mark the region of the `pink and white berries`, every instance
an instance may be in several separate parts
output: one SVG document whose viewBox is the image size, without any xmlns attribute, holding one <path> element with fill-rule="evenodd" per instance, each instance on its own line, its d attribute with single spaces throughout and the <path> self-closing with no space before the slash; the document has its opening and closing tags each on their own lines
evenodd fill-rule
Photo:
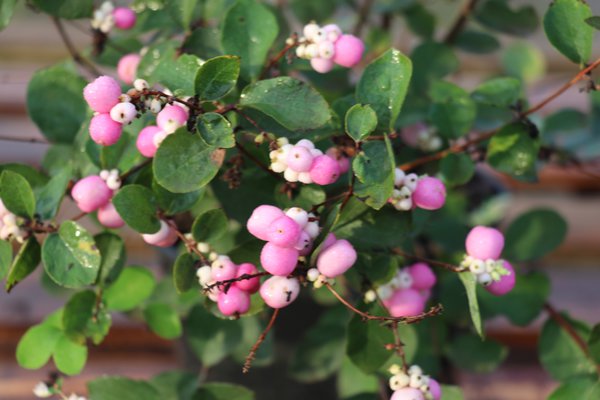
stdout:
<svg viewBox="0 0 600 400">
<path fill-rule="evenodd" d="M 416 316 L 422 313 L 425 309 L 426 300 L 417 290 L 409 288 L 395 291 L 392 296 L 382 301 L 392 317 L 405 317 Z"/>
<path fill-rule="evenodd" d="M 131 29 L 135 25 L 136 21 L 136 16 L 135 12 L 131 9 L 126 7 L 118 7 L 113 10 L 114 25 L 119 29 L 126 30 Z"/>
<path fill-rule="evenodd" d="M 259 239 L 266 241 L 268 240 L 269 227 L 274 220 L 285 215 L 283 211 L 274 206 L 268 205 L 261 205 L 254 210 L 247 222 L 247 229 L 251 234 Z"/>
<path fill-rule="evenodd" d="M 396 364 L 394 364 L 388 369 L 392 375 L 389 381 L 389 386 L 394 392 L 389 400 L 440 400 L 442 395 L 440 385 L 432 378 L 424 374 L 421 368 L 415 365 L 405 370 Z"/>
<path fill-rule="evenodd" d="M 160 227 L 158 231 L 154 233 L 150 234 L 143 234 L 142 237 L 145 242 L 152 245 L 160 247 L 169 247 L 173 245 L 177 240 L 177 234 L 174 228 L 164 221 L 162 219 L 160 222 Z"/>
<path fill-rule="evenodd" d="M 107 204 L 112 197 L 113 191 L 108 186 L 106 182 L 99 175 L 91 175 L 80 180 L 74 185 L 71 191 L 72 196 L 80 210 L 87 213 L 95 211 Z"/>
<path fill-rule="evenodd" d="M 218 307 L 222 314 L 228 316 L 244 314 L 249 310 L 251 301 L 249 293 L 235 286 L 231 286 L 225 291 L 219 293 L 217 303 Z"/>
<path fill-rule="evenodd" d="M 188 113 L 181 107 L 174 105 L 166 105 L 157 115 L 156 120 L 158 127 L 163 131 L 168 134 L 175 132 L 179 128 L 185 125 L 188 118 Z"/>
<path fill-rule="evenodd" d="M 0 198 L 0 240 L 9 240 L 14 239 L 19 243 L 23 243 L 25 239 L 28 235 L 28 232 L 20 227 L 17 222 L 17 216 L 9 211 L 5 206 Z"/>
<path fill-rule="evenodd" d="M 300 285 L 297 278 L 289 278 L 282 276 L 272 276 L 261 285 L 260 291 L 260 295 L 264 301 L 269 307 L 277 309 L 284 308 L 293 302 L 298 296 L 300 289 Z"/>
<path fill-rule="evenodd" d="M 132 85 L 137 75 L 137 68 L 141 60 L 141 56 L 138 54 L 132 53 L 124 56 L 120 59 L 117 65 L 117 74 L 119 78 L 123 82 L 128 85 Z"/>
<path fill-rule="evenodd" d="M 109 113 L 114 106 L 120 102 L 121 90 L 119 83 L 113 78 L 108 76 L 100 76 L 90 83 L 84 88 L 83 94 L 86 101 L 92 110 L 99 113 Z"/>
<path fill-rule="evenodd" d="M 266 271 L 273 275 L 282 276 L 287 276 L 293 272 L 297 265 L 299 255 L 299 251 L 293 247 L 282 247 L 268 241 L 263 247 L 261 251 L 260 258 L 261 264 Z"/>
<path fill-rule="evenodd" d="M 102 113 L 94 116 L 90 121 L 89 130 L 90 136 L 94 142 L 103 146 L 109 146 L 115 144 L 120 139 L 122 132 L 122 124 L 113 120 L 110 114 Z"/>
<path fill-rule="evenodd" d="M 156 144 L 157 140 L 156 138 L 160 136 L 164 135 L 164 133 L 159 127 L 154 125 L 144 127 L 139 133 L 136 142 L 136 146 L 139 152 L 144 156 L 149 158 L 153 158 L 158 148 Z"/>
<path fill-rule="evenodd" d="M 444 184 L 437 178 L 426 176 L 418 177 L 415 173 L 407 174 L 399 168 L 395 168 L 394 184 L 395 188 L 392 193 L 392 197 L 387 201 L 391 204 L 398 210 L 403 211 L 407 211 L 417 207 L 428 210 L 435 210 L 441 208 L 445 204 L 446 194 L 446 190 Z"/>
<path fill-rule="evenodd" d="M 325 155 L 321 155 L 314 158 L 310 171 L 310 176 L 313 182 L 320 185 L 328 185 L 333 183 L 337 180 L 340 175 L 339 165 L 336 160 L 329 156 Z"/>
</svg>

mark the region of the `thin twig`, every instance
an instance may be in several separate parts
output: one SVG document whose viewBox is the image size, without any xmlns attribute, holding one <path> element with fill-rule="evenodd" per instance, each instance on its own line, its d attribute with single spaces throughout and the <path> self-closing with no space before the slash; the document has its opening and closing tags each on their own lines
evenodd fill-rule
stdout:
<svg viewBox="0 0 600 400">
<path fill-rule="evenodd" d="M 456 39 L 460 33 L 464 28 L 470 15 L 476 6 L 477 0 L 468 0 L 463 7 L 458 18 L 448 32 L 443 41 L 447 44 L 452 44 Z"/>
<path fill-rule="evenodd" d="M 26 138 L 12 137 L 0 136 L 0 141 L 20 142 L 31 143 L 46 144 L 50 144 L 48 141 L 42 138 Z"/>
<path fill-rule="evenodd" d="M 273 66 L 278 63 L 280 59 L 284 57 L 287 52 L 299 44 L 297 34 L 294 33 L 289 39 L 292 39 L 289 44 L 288 42 L 285 47 L 273 57 L 269 60 L 261 72 L 259 79 L 263 79 Z"/>
<path fill-rule="evenodd" d="M 120 180 L 123 182 L 130 176 L 135 173 L 139 171 L 148 165 L 152 162 L 152 159 L 148 159 L 133 167 L 129 170 L 122 174 L 121 173 Z"/>
<path fill-rule="evenodd" d="M 239 152 L 252 161 L 259 167 L 268 173 L 275 178 L 279 180 L 284 180 L 281 175 L 278 174 L 273 171 L 267 166 L 264 164 L 257 158 L 246 150 L 240 143 L 236 141 L 236 147 L 239 151 Z"/>
<path fill-rule="evenodd" d="M 181 232 L 175 222 L 171 219 L 167 219 L 166 222 L 175 232 L 178 237 L 185 245 L 189 253 L 193 253 L 197 255 L 200 259 L 203 264 L 209 264 L 208 261 L 202 252 L 198 251 L 197 244 L 193 239 L 189 239 L 186 235 Z"/>
<path fill-rule="evenodd" d="M 57 29 L 63 41 L 73 60 L 86 70 L 91 74 L 95 76 L 99 76 L 103 74 L 101 73 L 91 61 L 81 55 L 72 42 L 65 29 L 61 21 L 58 17 L 51 17 L 53 22 Z"/>
<path fill-rule="evenodd" d="M 394 336 L 394 346 L 395 350 L 400 358 L 402 362 L 402 369 L 406 372 L 408 368 L 408 364 L 406 358 L 404 350 L 404 344 L 401 339 L 398 328 L 398 323 L 393 321 L 391 328 L 393 332 Z"/>
<path fill-rule="evenodd" d="M 374 0 L 364 0 L 361 6 L 357 12 L 358 14 L 358 19 L 356 24 L 353 30 L 353 35 L 359 36 L 369 17 L 372 6 L 373 6 Z"/>
<path fill-rule="evenodd" d="M 238 277 L 225 280 L 221 281 L 218 281 L 204 287 L 203 286 L 203 290 L 206 294 L 215 288 L 224 288 L 223 291 L 226 292 L 231 285 L 236 282 L 252 279 L 264 276 L 271 275 L 266 272 L 258 272 L 260 273 L 248 274 L 244 274 Z"/>
<path fill-rule="evenodd" d="M 423 257 L 406 252 L 398 248 L 394 248 L 390 251 L 393 253 L 404 257 L 422 261 L 429 264 L 435 265 L 454 272 L 460 272 L 464 269 L 455 265 Z"/>
<path fill-rule="evenodd" d="M 268 324 L 255 343 L 250 350 L 248 355 L 246 358 L 242 371 L 244 373 L 248 373 L 251 367 L 252 363 L 256 356 L 256 354 L 259 348 L 264 341 L 267 335 L 272 328 L 279 314 L 280 309 L 275 309 Z"/>
</svg>

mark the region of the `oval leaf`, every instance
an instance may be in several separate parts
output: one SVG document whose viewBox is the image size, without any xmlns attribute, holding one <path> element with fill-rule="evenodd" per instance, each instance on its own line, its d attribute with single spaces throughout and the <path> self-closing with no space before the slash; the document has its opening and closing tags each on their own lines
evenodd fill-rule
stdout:
<svg viewBox="0 0 600 400">
<path fill-rule="evenodd" d="M 585 1 L 579 0 L 554 0 L 550 5 L 544 17 L 544 29 L 548 39 L 556 49 L 573 62 L 579 64 L 585 63 L 591 57 L 594 29 L 584 21 L 593 15 L 589 6 Z"/>
<path fill-rule="evenodd" d="M 203 63 L 198 72 L 195 78 L 195 88 L 196 94 L 202 100 L 210 101 L 219 99 L 227 94 L 235 87 L 240 71 L 240 58 L 236 56 L 230 56 L 226 55 L 210 59 Z"/>
<path fill-rule="evenodd" d="M 149 189 L 140 185 L 133 184 L 125 186 L 117 192 L 112 201 L 118 213 L 131 228 L 141 233 L 151 234 L 157 232 L 160 228 L 160 221 L 157 215 L 157 208 L 156 199 L 153 192 Z"/>
</svg>

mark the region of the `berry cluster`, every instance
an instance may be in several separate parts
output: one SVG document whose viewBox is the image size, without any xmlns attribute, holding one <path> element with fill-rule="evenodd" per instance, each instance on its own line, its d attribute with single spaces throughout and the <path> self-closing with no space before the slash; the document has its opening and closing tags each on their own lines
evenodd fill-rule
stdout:
<svg viewBox="0 0 600 400">
<path fill-rule="evenodd" d="M 445 204 L 446 194 L 446 190 L 444 184 L 438 179 L 433 177 L 425 176 L 420 177 L 413 173 L 407 174 L 399 168 L 395 168 L 394 188 L 392 196 L 388 201 L 398 210 L 407 211 L 417 207 L 427 210 L 435 210 L 440 208 Z"/>
<path fill-rule="evenodd" d="M 506 294 L 514 288 L 516 281 L 516 275 L 514 269 L 511 264 L 500 258 L 504 245 L 504 237 L 502 233 L 495 229 L 482 226 L 476 226 L 469 233 L 466 239 L 466 250 L 467 254 L 461 264 L 461 266 L 468 270 L 476 276 L 478 282 L 484 286 L 486 290 L 492 294 L 499 296 Z"/>
<path fill-rule="evenodd" d="M 27 236 L 27 232 L 20 228 L 17 223 L 17 216 L 9 211 L 5 206 L 0 198 L 0 240 L 8 240 L 13 239 L 22 244 Z"/>
<path fill-rule="evenodd" d="M 96 211 L 99 222 L 104 226 L 110 228 L 119 228 L 123 226 L 124 222 L 116 210 L 111 200 L 115 192 L 120 188 L 121 184 L 118 170 L 102 170 L 99 175 L 90 175 L 78 181 L 73 187 L 70 194 L 81 211 L 88 213 Z"/>
<path fill-rule="evenodd" d="M 114 7 L 113 3 L 109 1 L 105 1 L 101 6 L 94 11 L 91 22 L 92 28 L 100 31 L 106 34 L 114 27 L 124 30 L 132 29 L 136 22 L 136 14 L 132 9 L 125 7 Z"/>
<path fill-rule="evenodd" d="M 326 185 L 334 183 L 340 175 L 348 171 L 349 167 L 349 159 L 341 154 L 334 148 L 329 149 L 326 154 L 316 148 L 313 142 L 307 139 L 303 139 L 299 141 L 294 145 L 290 144 L 288 138 L 279 138 L 277 141 L 278 149 L 271 151 L 269 155 L 271 162 L 270 167 L 274 172 L 283 173 L 284 178 L 289 182 L 301 182 L 306 184 L 315 183 L 319 185 Z"/>
<path fill-rule="evenodd" d="M 321 27 L 312 21 L 303 28 L 303 35 L 299 40 L 299 45 L 296 50 L 297 57 L 310 60 L 311 65 L 316 72 L 323 73 L 328 72 L 337 64 L 344 67 L 351 68 L 360 62 L 364 49 L 364 44 L 361 39 L 349 34 L 343 34 L 338 25 L 331 24 Z"/>
<path fill-rule="evenodd" d="M 406 371 L 402 370 L 398 365 L 394 364 L 388 369 L 392 376 L 389 381 L 389 386 L 394 392 L 390 400 L 440 400 L 442 395 L 441 387 L 436 380 L 424 374 L 422 370 L 419 366 L 413 365 Z"/>
<path fill-rule="evenodd" d="M 405 144 L 419 149 L 425 152 L 431 152 L 439 150 L 443 144 L 441 137 L 437 134 L 435 130 L 421 123 L 417 123 L 403 128 L 401 132 L 401 136 Z"/>
</svg>

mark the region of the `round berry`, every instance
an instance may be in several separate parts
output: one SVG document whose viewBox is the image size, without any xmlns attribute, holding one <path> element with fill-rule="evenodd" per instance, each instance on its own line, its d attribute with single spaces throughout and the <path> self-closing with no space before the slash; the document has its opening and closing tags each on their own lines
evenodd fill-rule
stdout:
<svg viewBox="0 0 600 400">
<path fill-rule="evenodd" d="M 251 294 L 257 292 L 260 287 L 260 281 L 259 277 L 253 277 L 253 278 L 241 280 L 234 283 L 234 286 Z M 236 278 L 239 278 L 244 275 L 253 275 L 258 273 L 257 267 L 250 263 L 244 263 L 240 264 L 237 270 Z"/>
<path fill-rule="evenodd" d="M 131 86 L 136 78 L 137 72 L 137 68 L 142 57 L 138 54 L 133 53 L 123 56 L 119 61 L 117 67 L 117 75 L 124 83 Z"/>
<path fill-rule="evenodd" d="M 492 294 L 497 296 L 501 296 L 506 294 L 510 292 L 514 287 L 516 283 L 516 274 L 514 269 L 510 263 L 506 261 L 503 261 L 503 267 L 510 273 L 507 275 L 502 275 L 499 281 L 494 281 L 485 287 L 486 290 Z"/>
<path fill-rule="evenodd" d="M 439 179 L 432 177 L 425 177 L 418 180 L 416 187 L 412 194 L 412 202 L 418 207 L 428 210 L 435 210 L 440 208 L 444 205 L 446 197 L 446 190 L 444 185 Z"/>
<path fill-rule="evenodd" d="M 340 175 L 346 173 L 350 168 L 350 159 L 343 154 L 337 147 L 332 147 L 327 150 L 325 154 L 333 158 L 338 162 L 339 170 Z"/>
<path fill-rule="evenodd" d="M 299 251 L 292 247 L 281 247 L 269 242 L 262 247 L 260 258 L 261 264 L 266 271 L 273 275 L 286 276 L 293 272 L 296 267 L 299 255 Z"/>
<path fill-rule="evenodd" d="M 310 173 L 312 180 L 316 183 L 320 185 L 327 185 L 335 182 L 338 178 L 340 174 L 339 166 L 336 160 L 329 156 L 325 155 L 322 155 L 315 158 L 312 165 L 310 169 Z"/>
<path fill-rule="evenodd" d="M 319 54 L 319 58 L 329 60 L 333 57 L 335 49 L 334 44 L 334 43 L 328 40 L 322 40 L 318 45 Z"/>
<path fill-rule="evenodd" d="M 113 106 L 119 103 L 119 98 L 121 95 L 121 90 L 120 86 L 116 80 L 109 76 L 100 76 L 84 87 L 83 93 L 85 100 L 93 111 L 101 113 L 109 113 Z"/>
<path fill-rule="evenodd" d="M 157 146 L 155 144 L 155 137 L 163 132 L 161 130 L 158 126 L 151 125 L 145 127 L 139 132 L 138 137 L 136 142 L 136 146 L 139 152 L 144 156 L 150 158 L 154 157 L 157 150 Z"/>
<path fill-rule="evenodd" d="M 300 255 L 303 256 L 308 254 L 312 248 L 312 238 L 306 232 L 302 231 L 298 240 L 294 248 L 298 250 Z"/>
<path fill-rule="evenodd" d="M 148 234 L 143 234 L 142 237 L 145 242 L 152 245 L 160 247 L 169 247 L 173 245 L 177 240 L 177 235 L 175 230 L 168 224 L 164 221 L 160 220 L 160 229 L 156 233 Z"/>
<path fill-rule="evenodd" d="M 269 227 L 273 221 L 285 215 L 279 208 L 269 205 L 262 205 L 254 209 L 254 210 L 247 222 L 247 229 L 251 234 L 261 240 L 268 241 Z"/>
<path fill-rule="evenodd" d="M 283 276 L 274 276 L 264 281 L 260 289 L 260 294 L 262 298 L 269 307 L 277 309 L 285 307 L 292 303 L 298 296 L 300 289 L 298 278 L 287 278 Z"/>
<path fill-rule="evenodd" d="M 157 124 L 163 131 L 167 133 L 171 133 L 175 132 L 178 128 L 184 126 L 188 118 L 188 115 L 186 111 L 180 107 L 173 105 L 167 104 L 157 115 L 156 120 Z"/>
<path fill-rule="evenodd" d="M 339 26 L 335 24 L 328 24 L 323 27 L 322 30 L 323 31 L 325 40 L 332 41 L 330 42 L 335 42 L 339 39 L 342 34 L 342 32 Z"/>
<path fill-rule="evenodd" d="M 285 215 L 276 219 L 269 225 L 269 229 L 267 234 L 268 238 L 268 241 L 278 246 L 285 247 L 294 247 L 297 243 L 300 237 L 302 231 L 301 228 L 295 220 Z"/>
<path fill-rule="evenodd" d="M 429 378 L 429 384 L 428 382 L 429 390 L 433 398 L 433 400 L 440 400 L 442 395 L 442 390 L 440 385 L 435 379 L 431 378 Z"/>
<path fill-rule="evenodd" d="M 319 57 L 313 57 L 315 58 L 311 58 L 310 62 L 313 69 L 317 72 L 322 73 L 326 73 L 332 70 L 334 66 L 334 63 L 332 59 L 328 59 Z"/>
<path fill-rule="evenodd" d="M 225 256 L 220 256 L 212 262 L 211 267 L 211 274 L 212 280 L 219 282 L 235 278 L 237 274 L 237 266 L 229 257 Z"/>
<path fill-rule="evenodd" d="M 394 392 L 389 400 L 425 400 L 423 393 L 418 389 L 410 387 L 406 387 L 395 391 Z"/>
<path fill-rule="evenodd" d="M 108 203 L 113 195 L 113 191 L 106 185 L 106 182 L 96 175 L 91 175 L 80 180 L 73 186 L 71 194 L 80 209 L 84 212 L 88 213 L 97 210 Z"/>
<path fill-rule="evenodd" d="M 482 260 L 491 259 L 497 259 L 500 257 L 504 244 L 504 237 L 502 233 L 496 229 L 483 226 L 475 226 L 469 233 L 466 239 L 466 251 L 468 255 L 474 258 Z"/>
<path fill-rule="evenodd" d="M 406 317 L 419 315 L 425 310 L 425 301 L 418 291 L 413 289 L 401 289 L 394 292 L 388 299 L 384 300 L 384 304 L 393 317 Z"/>
<path fill-rule="evenodd" d="M 435 284 L 437 279 L 431 268 L 426 263 L 419 262 L 409 267 L 408 270 L 409 273 L 412 278 L 412 288 L 419 290 L 424 290 L 431 289 Z"/>
<path fill-rule="evenodd" d="M 115 26 L 120 29 L 125 30 L 131 29 L 135 25 L 136 21 L 136 16 L 135 12 L 131 9 L 126 7 L 118 7 L 113 10 L 113 15 Z"/>
<path fill-rule="evenodd" d="M 110 114 L 111 118 L 116 122 L 123 124 L 128 124 L 136 118 L 137 114 L 137 110 L 134 104 L 127 102 L 121 102 L 116 105 L 111 109 Z"/>
<path fill-rule="evenodd" d="M 311 41 L 315 40 L 318 35 L 319 35 L 320 27 L 315 23 L 310 23 L 306 25 L 305 25 L 303 29 L 303 34 L 305 38 Z"/>
<path fill-rule="evenodd" d="M 333 278 L 344 273 L 356 262 L 357 254 L 353 246 L 346 240 L 342 239 L 337 241 L 321 252 L 318 257 L 317 262 L 317 268 L 323 275 L 329 278 Z"/>
<path fill-rule="evenodd" d="M 302 228 L 304 228 L 308 222 L 309 217 L 307 212 L 301 208 L 299 207 L 293 207 L 285 211 L 285 215 L 286 215 L 291 218 Z"/>
<path fill-rule="evenodd" d="M 117 211 L 112 202 L 110 202 L 105 205 L 99 208 L 97 214 L 98 221 L 104 226 L 108 228 L 115 229 L 123 227 L 125 223 Z"/>
<path fill-rule="evenodd" d="M 364 44 L 361 39 L 349 34 L 343 34 L 335 43 L 335 50 L 333 60 L 336 64 L 349 68 L 358 64 L 361 60 L 364 49 Z"/>
<path fill-rule="evenodd" d="M 228 316 L 244 314 L 250 309 L 250 294 L 242 290 L 235 286 L 231 286 L 226 292 L 219 293 L 217 303 L 219 309 L 222 314 Z"/>
<path fill-rule="evenodd" d="M 296 146 L 299 146 L 304 147 L 310 150 L 314 150 L 315 148 L 315 146 L 313 142 L 307 139 L 300 139 L 296 144 Z"/>
<path fill-rule="evenodd" d="M 313 157 L 309 149 L 305 147 L 296 145 L 288 152 L 286 161 L 289 168 L 290 168 L 297 172 L 305 172 L 309 171 L 313 161 Z"/>
<path fill-rule="evenodd" d="M 108 113 L 104 113 L 96 115 L 90 120 L 89 130 L 90 136 L 95 143 L 105 146 L 109 146 L 115 144 L 121 136 L 122 132 L 122 124 L 114 121 Z"/>
<path fill-rule="evenodd" d="M 336 237 L 333 233 L 329 233 L 324 240 L 321 249 L 321 251 L 323 251 L 330 247 L 337 242 L 337 238 Z"/>
</svg>

